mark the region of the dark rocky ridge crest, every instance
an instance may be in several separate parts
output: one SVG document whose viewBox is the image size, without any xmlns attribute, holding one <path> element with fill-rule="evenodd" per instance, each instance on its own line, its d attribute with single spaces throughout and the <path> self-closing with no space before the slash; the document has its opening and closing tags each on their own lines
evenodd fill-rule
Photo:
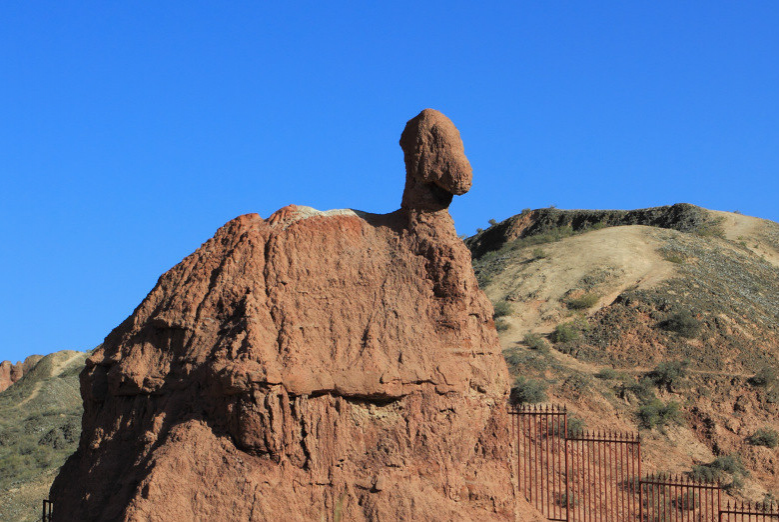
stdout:
<svg viewBox="0 0 779 522">
<path fill-rule="evenodd" d="M 466 243 L 476 260 L 489 252 L 498 250 L 511 241 L 546 233 L 568 226 L 575 233 L 594 228 L 631 225 L 643 225 L 677 230 L 683 232 L 713 231 L 716 224 L 705 209 L 686 203 L 679 203 L 674 205 L 631 210 L 565 210 L 554 208 L 545 208 L 525 211 L 509 218 L 467 239 Z"/>
</svg>

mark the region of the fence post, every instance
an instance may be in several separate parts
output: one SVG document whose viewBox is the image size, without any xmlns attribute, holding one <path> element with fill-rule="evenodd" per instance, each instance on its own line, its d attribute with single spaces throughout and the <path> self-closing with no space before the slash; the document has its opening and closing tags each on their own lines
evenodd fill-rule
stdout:
<svg viewBox="0 0 779 522">
<path fill-rule="evenodd" d="M 564 431 L 563 436 L 565 463 L 565 503 L 566 501 L 565 512 L 566 521 L 570 521 L 569 507 L 572 500 L 572 496 L 569 487 L 570 482 L 569 479 L 569 473 L 568 452 L 569 452 L 567 420 L 567 408 L 564 407 Z"/>
<path fill-rule="evenodd" d="M 638 441 L 637 451 L 638 469 L 639 503 L 639 521 L 642 522 L 644 521 L 643 510 L 643 489 L 641 481 L 642 477 L 641 440 L 639 434 Z"/>
</svg>

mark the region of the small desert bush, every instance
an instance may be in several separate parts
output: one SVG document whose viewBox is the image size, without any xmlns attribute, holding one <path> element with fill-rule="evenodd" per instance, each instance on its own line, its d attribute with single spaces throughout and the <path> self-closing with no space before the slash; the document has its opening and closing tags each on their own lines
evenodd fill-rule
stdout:
<svg viewBox="0 0 779 522">
<path fill-rule="evenodd" d="M 534 248 L 532 252 L 533 259 L 537 260 L 539 259 L 543 259 L 547 257 L 548 257 L 548 253 L 544 250 L 541 248 Z"/>
<path fill-rule="evenodd" d="M 549 346 L 546 340 L 539 335 L 534 333 L 528 333 L 523 337 L 523 342 L 528 348 L 542 352 L 546 352 L 549 350 Z"/>
<path fill-rule="evenodd" d="M 701 332 L 702 324 L 688 309 L 675 314 L 661 324 L 664 329 L 675 332 L 684 337 L 689 338 L 696 338 Z"/>
<path fill-rule="evenodd" d="M 768 387 L 774 385 L 777 380 L 777 373 L 775 369 L 771 367 L 766 366 L 757 372 L 754 376 L 749 379 L 749 383 L 754 386 L 764 387 Z"/>
<path fill-rule="evenodd" d="M 664 387 L 670 391 L 674 388 L 682 384 L 687 375 L 687 369 L 689 366 L 689 360 L 684 360 L 680 361 L 667 361 L 659 363 L 647 376 L 659 387 Z"/>
<path fill-rule="evenodd" d="M 776 448 L 779 444 L 779 434 L 776 430 L 769 428 L 761 428 L 756 431 L 749 439 L 750 444 L 758 446 L 764 446 L 768 448 Z"/>
<path fill-rule="evenodd" d="M 580 330 L 571 322 L 558 324 L 551 336 L 553 341 L 556 343 L 562 343 L 571 342 L 579 339 L 580 335 Z"/>
<path fill-rule="evenodd" d="M 668 252 L 663 255 L 664 260 L 677 264 L 684 264 L 686 261 L 686 257 L 682 255 L 677 253 Z"/>
<path fill-rule="evenodd" d="M 565 303 L 568 308 L 574 310 L 581 310 L 588 309 L 592 307 L 598 302 L 599 298 L 598 294 L 592 293 L 586 293 L 581 296 L 574 298 L 569 298 L 565 300 Z"/>
<path fill-rule="evenodd" d="M 525 378 L 524 376 L 519 376 L 515 381 L 510 393 L 510 402 L 513 404 L 536 403 L 545 401 L 547 397 L 546 394 L 546 385 L 543 381 Z"/>
<path fill-rule="evenodd" d="M 509 323 L 504 320 L 504 319 L 501 318 L 495 321 L 495 327 L 498 332 L 502 332 L 508 330 L 510 327 Z"/>
<path fill-rule="evenodd" d="M 504 301 L 500 301 L 494 305 L 494 312 L 493 317 L 496 319 L 500 317 L 511 315 L 512 311 L 512 307 L 507 301 L 503 300 Z"/>
<path fill-rule="evenodd" d="M 671 424 L 681 424 L 682 420 L 681 408 L 678 402 L 672 401 L 664 403 L 658 399 L 654 399 L 639 408 L 638 412 L 638 416 L 641 426 L 648 429 L 660 428 L 661 429 Z"/>
<path fill-rule="evenodd" d="M 580 418 L 573 415 L 568 416 L 567 424 L 568 436 L 573 436 L 579 434 L 585 430 L 586 424 L 584 420 Z"/>
<path fill-rule="evenodd" d="M 591 385 L 591 378 L 589 375 L 578 373 L 574 373 L 564 380 L 561 387 L 570 391 L 577 396 L 580 395 L 588 389 Z"/>
<path fill-rule="evenodd" d="M 690 478 L 706 482 L 724 481 L 726 474 L 732 475 L 731 483 L 726 488 L 740 488 L 743 483 L 742 478 L 748 473 L 738 457 L 734 455 L 726 455 L 720 456 L 710 463 L 697 465 L 693 466 L 692 470 L 689 474 Z"/>
<path fill-rule="evenodd" d="M 613 380 L 617 379 L 621 375 L 617 371 L 612 368 L 604 368 L 595 374 L 596 378 L 604 380 Z"/>
</svg>

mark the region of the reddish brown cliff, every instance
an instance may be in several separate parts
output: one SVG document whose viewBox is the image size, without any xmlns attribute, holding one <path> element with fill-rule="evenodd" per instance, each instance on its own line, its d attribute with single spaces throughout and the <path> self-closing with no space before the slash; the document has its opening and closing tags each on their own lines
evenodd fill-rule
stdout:
<svg viewBox="0 0 779 522">
<path fill-rule="evenodd" d="M 41 360 L 42 356 L 38 355 L 33 355 L 28 357 L 22 362 L 18 362 L 14 365 L 9 361 L 4 361 L 0 362 L 0 393 L 19 380 Z"/>
<path fill-rule="evenodd" d="M 471 171 L 454 125 L 440 113 L 428 109 L 408 123 L 401 142 L 406 156 L 407 181 L 401 210 L 383 216 L 346 210 L 321 212 L 305 207 L 288 206 L 264 220 L 253 214 L 238 217 L 165 275 L 130 317 L 117 327 L 88 361 L 80 380 L 85 409 L 80 447 L 63 468 L 52 488 L 57 520 L 168 520 L 390 521 L 405 520 L 468 521 L 515 520 L 505 401 L 509 380 L 493 324 L 491 305 L 477 286 L 467 249 L 458 238 L 446 208 L 453 194 L 465 193 L 471 184 Z"/>
</svg>

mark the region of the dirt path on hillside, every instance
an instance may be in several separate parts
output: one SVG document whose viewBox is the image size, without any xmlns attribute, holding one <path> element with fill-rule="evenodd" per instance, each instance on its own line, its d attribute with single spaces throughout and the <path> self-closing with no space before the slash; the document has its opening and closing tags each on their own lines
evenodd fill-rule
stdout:
<svg viewBox="0 0 779 522">
<path fill-rule="evenodd" d="M 665 243 L 663 235 L 676 232 L 638 225 L 614 227 L 593 231 L 529 249 L 514 260 L 508 261 L 504 270 L 494 278 L 485 291 L 493 303 L 506 299 L 514 308 L 512 315 L 503 319 L 513 327 L 500 336 L 505 349 L 521 339 L 530 330 L 540 333 L 549 333 L 569 312 L 561 302 L 569 291 L 579 289 L 597 294 L 599 298 L 598 303 L 588 310 L 590 314 L 611 303 L 628 288 L 649 288 L 673 276 L 676 266 L 662 257 L 658 251 Z M 533 259 L 533 251 L 541 251 L 545 257 Z"/>
</svg>

